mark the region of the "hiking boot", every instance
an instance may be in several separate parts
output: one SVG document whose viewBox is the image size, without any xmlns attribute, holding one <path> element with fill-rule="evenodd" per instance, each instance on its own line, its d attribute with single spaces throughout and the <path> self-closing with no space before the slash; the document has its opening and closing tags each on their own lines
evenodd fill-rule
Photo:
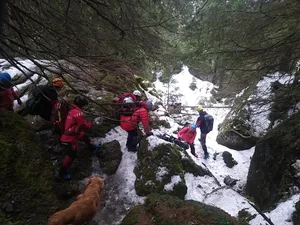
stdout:
<svg viewBox="0 0 300 225">
<path fill-rule="evenodd" d="M 209 158 L 209 154 L 210 153 L 206 152 L 204 154 L 204 159 L 205 159 Z"/>
<path fill-rule="evenodd" d="M 71 174 L 67 173 L 65 173 L 62 177 L 63 180 L 68 181 L 72 179 L 72 178 Z"/>
<path fill-rule="evenodd" d="M 196 154 L 192 154 L 197 158 L 198 158 L 198 155 Z"/>
</svg>

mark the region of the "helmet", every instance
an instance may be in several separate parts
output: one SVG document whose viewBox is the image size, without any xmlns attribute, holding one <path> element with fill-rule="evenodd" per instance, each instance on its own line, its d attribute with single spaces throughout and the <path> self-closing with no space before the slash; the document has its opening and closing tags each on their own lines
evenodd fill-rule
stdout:
<svg viewBox="0 0 300 225">
<path fill-rule="evenodd" d="M 202 106 L 198 106 L 197 109 L 198 113 L 199 112 L 203 110 L 203 107 Z"/>
<path fill-rule="evenodd" d="M 141 92 L 139 90 L 135 90 L 133 93 L 133 95 L 141 97 Z"/>
<path fill-rule="evenodd" d="M 126 97 L 125 99 L 124 97 L 123 103 L 129 104 L 133 104 L 134 102 L 132 98 L 130 97 Z"/>
<path fill-rule="evenodd" d="M 197 127 L 197 125 L 195 124 L 193 124 L 191 125 L 192 129 L 196 129 Z"/>
<path fill-rule="evenodd" d="M 54 87 L 63 88 L 64 87 L 64 83 L 62 79 L 58 77 L 57 77 L 52 80 L 52 84 Z"/>
<path fill-rule="evenodd" d="M 82 108 L 88 105 L 88 100 L 82 96 L 81 95 L 77 95 L 74 100 L 74 104 L 78 106 L 80 108 Z"/>
<path fill-rule="evenodd" d="M 1 72 L 0 77 L 0 85 L 4 87 L 4 88 L 8 88 L 11 87 L 12 84 L 11 83 L 12 80 L 10 74 L 6 72 Z"/>
</svg>

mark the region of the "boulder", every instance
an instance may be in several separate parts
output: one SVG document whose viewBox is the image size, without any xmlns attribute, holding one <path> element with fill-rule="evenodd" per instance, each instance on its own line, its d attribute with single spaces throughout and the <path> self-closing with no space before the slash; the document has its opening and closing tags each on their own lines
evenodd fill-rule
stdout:
<svg viewBox="0 0 300 225">
<path fill-rule="evenodd" d="M 224 161 L 227 167 L 232 168 L 233 166 L 238 164 L 233 158 L 231 153 L 227 151 L 224 151 L 222 155 Z"/>
<path fill-rule="evenodd" d="M 299 139 L 300 133 L 300 128 L 298 125 L 300 118 L 300 113 L 297 113 L 287 120 L 278 125 L 276 128 L 268 132 L 257 144 L 251 162 L 248 175 L 246 189 L 247 194 L 251 196 L 257 205 L 262 209 L 267 209 L 273 206 L 283 197 L 287 197 L 286 195 L 293 194 L 288 191 L 295 189 L 291 187 L 299 186 L 298 173 L 300 172 L 295 168 L 295 164 L 300 157 L 300 143 Z"/>
<path fill-rule="evenodd" d="M 120 163 L 122 159 L 122 154 L 121 147 L 118 141 L 114 141 L 107 143 L 105 143 L 102 145 L 97 153 L 97 155 L 99 159 L 100 166 L 103 170 L 103 172 L 109 175 L 115 174 L 117 170 Z"/>
<path fill-rule="evenodd" d="M 187 172 L 194 174 L 196 176 L 202 176 L 206 175 L 211 176 L 210 172 L 203 168 L 195 164 L 186 152 L 177 146 L 172 144 L 161 144 L 157 146 L 152 150 L 148 152 L 148 143 L 146 139 L 141 140 L 138 152 L 138 161 L 134 171 L 136 175 L 135 185 L 137 194 L 141 196 L 145 196 L 152 193 L 158 193 L 174 195 L 184 200 L 184 198 L 187 192 L 187 188 L 185 184 L 184 175 Z"/>
<path fill-rule="evenodd" d="M 178 225 L 197 224 L 204 224 L 219 225 L 223 224 L 230 225 L 247 225 L 247 222 L 242 222 L 232 217 L 228 214 L 222 210 L 216 207 L 210 206 L 196 201 L 188 200 L 185 201 L 173 196 L 152 194 L 146 198 L 145 204 L 136 206 L 131 209 L 131 210 L 126 216 L 121 223 L 121 225 L 139 225 L 144 224 L 151 225 L 174 224 Z"/>
</svg>

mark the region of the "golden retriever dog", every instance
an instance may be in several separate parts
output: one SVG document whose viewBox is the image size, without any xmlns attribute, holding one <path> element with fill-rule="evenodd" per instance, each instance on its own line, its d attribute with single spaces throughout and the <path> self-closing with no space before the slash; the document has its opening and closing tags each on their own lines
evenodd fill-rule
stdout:
<svg viewBox="0 0 300 225">
<path fill-rule="evenodd" d="M 104 187 L 104 180 L 99 177 L 93 177 L 89 179 L 86 189 L 83 194 L 81 194 L 77 197 L 76 201 L 72 203 L 69 207 L 54 214 L 49 218 L 47 225 L 80 225 L 92 219 L 98 210 L 100 203 L 100 193 Z"/>
</svg>

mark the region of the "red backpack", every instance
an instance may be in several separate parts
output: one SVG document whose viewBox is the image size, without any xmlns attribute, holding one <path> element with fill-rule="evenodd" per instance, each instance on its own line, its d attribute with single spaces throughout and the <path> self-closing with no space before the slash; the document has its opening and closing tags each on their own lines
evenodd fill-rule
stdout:
<svg viewBox="0 0 300 225">
<path fill-rule="evenodd" d="M 63 134 L 65 129 L 65 124 L 68 113 L 71 108 L 70 104 L 68 103 L 64 100 L 58 100 L 54 106 L 53 109 L 52 114 L 52 118 L 51 120 L 53 125 L 53 129 L 54 133 L 61 134 Z"/>
</svg>

